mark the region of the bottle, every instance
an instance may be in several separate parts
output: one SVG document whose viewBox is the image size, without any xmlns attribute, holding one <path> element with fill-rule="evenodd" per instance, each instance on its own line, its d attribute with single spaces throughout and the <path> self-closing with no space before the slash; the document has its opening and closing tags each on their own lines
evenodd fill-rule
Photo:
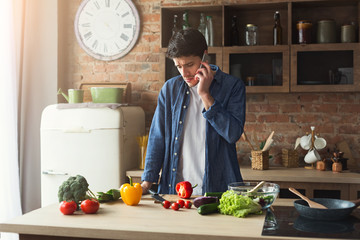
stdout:
<svg viewBox="0 0 360 240">
<path fill-rule="evenodd" d="M 205 36 L 207 43 L 208 46 L 213 46 L 213 37 L 214 39 L 213 33 L 213 29 L 212 16 L 206 16 L 207 20 L 206 27 Z"/>
<path fill-rule="evenodd" d="M 188 21 L 188 11 L 185 11 L 183 15 L 183 20 L 182 29 L 184 30 L 191 27 L 190 26 L 190 25 Z"/>
<path fill-rule="evenodd" d="M 174 15 L 173 26 L 172 31 L 172 35 L 175 35 L 173 34 L 179 30 L 179 29 L 177 25 L 177 23 L 178 19 L 177 21 L 178 16 L 176 15 Z"/>
<path fill-rule="evenodd" d="M 256 45 L 258 44 L 257 37 L 258 39 L 257 32 L 258 27 L 256 25 L 252 24 L 247 24 L 246 27 L 245 39 L 246 45 L 251 46 Z"/>
<path fill-rule="evenodd" d="M 201 13 L 200 16 L 200 23 L 198 29 L 198 31 L 202 33 L 204 36 L 205 38 L 206 25 L 204 13 Z"/>
<path fill-rule="evenodd" d="M 239 45 L 239 34 L 237 22 L 237 17 L 235 14 L 232 18 L 231 35 L 231 45 L 234 46 Z"/>
<path fill-rule="evenodd" d="M 274 15 L 275 24 L 273 30 L 273 45 L 281 45 L 282 43 L 282 29 L 280 21 L 280 14 L 277 10 Z"/>
</svg>

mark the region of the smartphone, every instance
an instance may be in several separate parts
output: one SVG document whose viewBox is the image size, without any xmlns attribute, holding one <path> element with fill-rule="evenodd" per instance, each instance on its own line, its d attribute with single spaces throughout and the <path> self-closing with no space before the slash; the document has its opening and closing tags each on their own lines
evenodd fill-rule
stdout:
<svg viewBox="0 0 360 240">
<path fill-rule="evenodd" d="M 202 58 L 202 62 L 205 62 L 210 63 L 210 59 L 211 60 L 209 55 L 205 53 L 204 53 Z M 200 67 L 201 68 L 204 66 L 201 64 Z"/>
</svg>

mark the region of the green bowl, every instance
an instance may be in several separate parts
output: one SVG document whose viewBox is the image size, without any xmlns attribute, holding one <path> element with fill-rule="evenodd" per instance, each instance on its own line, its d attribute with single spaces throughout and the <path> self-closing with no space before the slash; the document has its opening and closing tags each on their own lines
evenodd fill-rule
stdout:
<svg viewBox="0 0 360 240">
<path fill-rule="evenodd" d="M 122 101 L 123 91 L 124 89 L 122 88 L 106 87 L 93 87 L 89 90 L 91 90 L 92 102 L 95 103 L 121 103 Z"/>
</svg>

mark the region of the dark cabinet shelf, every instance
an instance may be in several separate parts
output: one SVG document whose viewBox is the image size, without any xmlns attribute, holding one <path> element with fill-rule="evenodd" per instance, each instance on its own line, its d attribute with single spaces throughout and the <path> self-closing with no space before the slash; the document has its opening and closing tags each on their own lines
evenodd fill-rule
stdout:
<svg viewBox="0 0 360 240">
<path fill-rule="evenodd" d="M 214 47 L 210 47 L 209 51 L 212 58 L 212 62 L 220 66 L 224 71 L 240 78 L 246 83 L 247 93 L 316 92 L 360 92 L 360 57 L 359 30 L 356 31 L 356 43 L 340 43 L 341 26 L 345 24 L 352 24 L 359 25 L 360 0 L 320 0 L 316 1 L 302 0 L 265 0 L 255 1 L 246 0 L 236 4 L 187 6 L 167 6 L 161 8 L 161 29 L 162 65 L 161 73 L 165 80 L 169 79 L 176 72 L 171 61 L 165 59 L 164 53 L 171 35 L 172 21 L 174 14 L 178 15 L 180 24 L 182 20 L 182 15 L 185 11 L 189 12 L 190 26 L 197 28 L 199 24 L 200 13 L 213 16 L 214 26 Z M 336 43 L 317 43 L 317 22 L 325 19 L 333 19 L 336 23 Z M 311 36 L 312 44 L 298 44 L 298 31 L 296 25 L 299 20 L 307 20 L 312 22 Z M 245 46 L 245 28 L 248 23 L 256 24 L 258 28 L 258 44 L 254 46 Z M 282 45 L 273 46 L 274 12 L 279 10 L 282 29 Z M 237 16 L 240 42 L 238 46 L 231 46 L 231 22 L 233 16 Z M 247 81 L 247 77 L 255 77 L 250 86 Z"/>
</svg>

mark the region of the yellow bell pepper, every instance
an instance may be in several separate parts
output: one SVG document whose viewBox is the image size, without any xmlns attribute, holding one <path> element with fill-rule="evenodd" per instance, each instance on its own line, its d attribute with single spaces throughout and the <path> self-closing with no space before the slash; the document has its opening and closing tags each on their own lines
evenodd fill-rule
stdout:
<svg viewBox="0 0 360 240">
<path fill-rule="evenodd" d="M 120 188 L 120 191 L 121 197 L 124 203 L 128 205 L 133 206 L 138 205 L 142 196 L 142 188 L 140 184 L 141 183 L 134 183 L 133 185 L 132 178 L 129 176 L 128 175 L 129 181 L 131 183 L 127 183 L 123 184 Z"/>
</svg>

